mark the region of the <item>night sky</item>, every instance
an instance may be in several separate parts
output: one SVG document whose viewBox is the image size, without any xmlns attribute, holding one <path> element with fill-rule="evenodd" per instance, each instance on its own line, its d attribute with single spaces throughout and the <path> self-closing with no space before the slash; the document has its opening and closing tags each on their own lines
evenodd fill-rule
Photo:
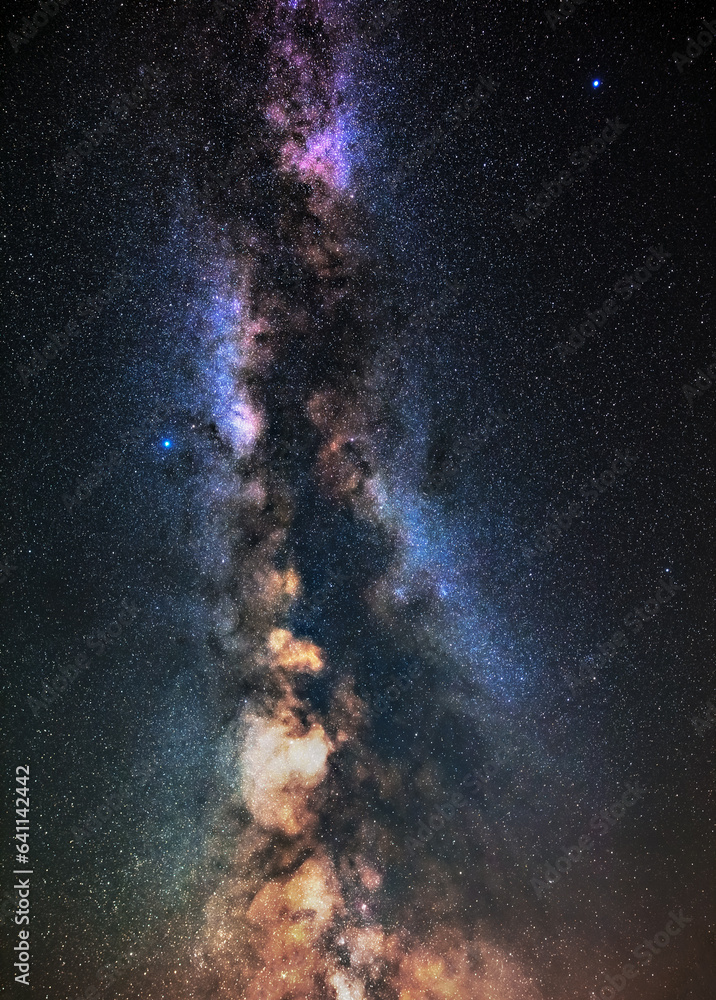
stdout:
<svg viewBox="0 0 716 1000">
<path fill-rule="evenodd" d="M 355 0 L 194 0 L 190 2 L 28 1 L 4 13 L 2 441 L 4 500 L 0 565 L 4 827 L 0 909 L 4 991 L 56 1000 L 539 1000 L 712 1000 L 716 993 L 714 525 L 716 398 L 714 187 L 716 6 L 454 2 Z M 29 978 L 17 982 L 18 877 L 30 867 Z M 16 839 L 16 768 L 29 767 L 29 838 Z"/>
</svg>

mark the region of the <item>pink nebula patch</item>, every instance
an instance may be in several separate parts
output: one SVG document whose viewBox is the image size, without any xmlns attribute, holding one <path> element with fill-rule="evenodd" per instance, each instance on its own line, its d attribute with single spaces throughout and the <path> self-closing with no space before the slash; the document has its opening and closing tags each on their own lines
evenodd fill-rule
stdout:
<svg viewBox="0 0 716 1000">
<path fill-rule="evenodd" d="M 305 150 L 294 141 L 287 143 L 283 150 L 283 164 L 286 169 L 295 168 L 304 180 L 319 179 L 329 186 L 335 188 L 345 188 L 349 180 L 350 170 L 346 148 L 346 135 L 343 125 L 338 123 L 309 138 Z"/>
</svg>

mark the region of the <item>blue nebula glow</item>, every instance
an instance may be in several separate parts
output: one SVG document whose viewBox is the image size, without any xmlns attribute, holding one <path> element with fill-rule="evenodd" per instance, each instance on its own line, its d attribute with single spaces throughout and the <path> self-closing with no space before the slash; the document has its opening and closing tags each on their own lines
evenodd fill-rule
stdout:
<svg viewBox="0 0 716 1000">
<path fill-rule="evenodd" d="M 470 546 L 454 523 L 449 530 L 438 504 L 423 499 L 415 500 L 409 492 L 393 484 L 389 492 L 377 484 L 377 493 L 382 517 L 395 528 L 401 539 L 401 568 L 391 581 L 394 596 L 402 601 L 411 597 L 440 598 L 440 630 L 433 637 L 453 670 L 462 670 L 486 692 L 504 706 L 514 705 L 532 693 L 539 675 L 532 651 L 520 649 L 509 625 L 464 570 L 465 558 Z"/>
<path fill-rule="evenodd" d="M 164 439 L 162 442 L 162 446 L 166 449 L 170 449 L 172 446 L 172 441 L 169 439 Z"/>
<path fill-rule="evenodd" d="M 597 88 L 601 85 L 601 81 L 598 79 L 594 79 L 592 84 L 593 88 Z"/>
</svg>

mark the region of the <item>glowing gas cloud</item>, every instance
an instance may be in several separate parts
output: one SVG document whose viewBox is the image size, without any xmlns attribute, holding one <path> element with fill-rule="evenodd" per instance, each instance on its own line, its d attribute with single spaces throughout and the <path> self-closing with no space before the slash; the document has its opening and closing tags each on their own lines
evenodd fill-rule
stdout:
<svg viewBox="0 0 716 1000">
<path fill-rule="evenodd" d="M 216 260 L 206 266 L 206 278 L 217 290 L 199 365 L 206 389 L 204 420 L 215 449 L 202 501 L 221 557 L 204 567 L 213 608 L 222 708 L 230 717 L 232 799 L 211 825 L 230 861 L 207 901 L 192 960 L 200 989 L 231 1000 L 296 1000 L 323 997 L 345 1000 L 384 996 L 410 1000 L 533 1000 L 538 994 L 516 965 L 477 925 L 439 907 L 432 916 L 427 889 L 436 874 L 414 872 L 420 913 L 396 882 L 394 871 L 410 865 L 387 817 L 388 804 L 404 795 L 399 765 L 381 759 L 371 741 L 371 709 L 366 693 L 360 696 L 349 649 L 331 634 L 321 641 L 293 619 L 306 593 L 315 594 L 315 568 L 300 568 L 303 535 L 323 531 L 320 521 L 306 527 L 305 495 L 383 541 L 388 563 L 359 585 L 344 566 L 338 577 L 347 588 L 391 634 L 392 571 L 406 562 L 399 549 L 410 541 L 385 496 L 391 480 L 382 464 L 381 440 L 384 435 L 376 373 L 380 328 L 363 307 L 373 265 L 361 246 L 362 221 L 352 188 L 350 118 L 340 53 L 346 34 L 332 8 L 303 0 L 262 9 L 261 27 L 271 40 L 266 53 L 267 82 L 256 109 L 265 126 L 258 154 L 272 171 L 277 210 L 270 230 L 243 228 L 235 246 L 216 232 Z"/>
</svg>

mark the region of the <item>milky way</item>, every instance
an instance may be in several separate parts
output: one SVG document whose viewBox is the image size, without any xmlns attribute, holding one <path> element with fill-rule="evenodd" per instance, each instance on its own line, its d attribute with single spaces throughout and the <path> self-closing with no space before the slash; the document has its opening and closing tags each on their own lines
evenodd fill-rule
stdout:
<svg viewBox="0 0 716 1000">
<path fill-rule="evenodd" d="M 13 765 L 28 760 L 33 783 L 33 987 L 63 1000 L 580 1000 L 711 1000 L 716 964 L 714 871 L 712 501 L 713 382 L 710 160 L 704 141 L 707 54 L 675 70 L 663 53 L 697 30 L 683 14 L 656 15 L 647 28 L 631 13 L 571 5 L 568 12 L 330 0 L 217 0 L 187 4 L 110 5 L 95 21 L 69 5 L 13 51 L 9 235 L 22 249 L 12 261 L 8 412 L 11 499 L 0 584 L 7 585 Z"/>
<path fill-rule="evenodd" d="M 387 310 L 368 310 L 376 258 L 365 248 L 367 223 L 355 207 L 347 145 L 350 127 L 341 62 L 341 33 L 330 8 L 301 4 L 268 11 L 267 94 L 258 107 L 266 122 L 263 146 L 254 152 L 268 165 L 278 207 L 270 230 L 249 229 L 250 265 L 228 253 L 213 267 L 217 304 L 206 343 L 207 417 L 224 454 L 220 490 L 210 478 L 206 493 L 223 563 L 206 567 L 207 583 L 216 606 L 215 640 L 221 649 L 229 712 L 233 691 L 244 693 L 225 745 L 236 788 L 218 823 L 231 829 L 228 870 L 204 907 L 204 926 L 192 952 L 201 987 L 211 994 L 265 998 L 329 996 L 357 1000 L 369 995 L 526 998 L 539 995 L 513 959 L 473 921 L 423 898 L 435 876 L 407 870 L 396 877 L 389 870 L 405 859 L 405 833 L 390 815 L 404 794 L 397 762 L 383 761 L 370 735 L 371 703 L 385 682 L 380 653 L 419 657 L 439 619 L 439 542 L 415 561 L 416 534 L 425 533 L 417 506 L 401 496 L 388 466 L 391 400 L 379 371 L 386 344 L 397 334 Z M 364 605 L 365 635 L 332 635 L 332 617 L 342 600 Z M 385 555 L 382 574 L 348 567 L 346 548 L 356 548 L 361 534 Z M 294 610 L 304 599 L 314 602 L 321 624 L 298 635 Z M 343 551 L 318 546 L 330 520 L 342 519 Z M 387 896 L 391 880 L 407 882 L 400 906 Z M 377 646 L 375 663 L 353 666 L 372 641 Z M 291 270 L 295 291 L 276 272 L 277 260 Z M 415 633 L 404 637 L 406 617 Z"/>
</svg>

